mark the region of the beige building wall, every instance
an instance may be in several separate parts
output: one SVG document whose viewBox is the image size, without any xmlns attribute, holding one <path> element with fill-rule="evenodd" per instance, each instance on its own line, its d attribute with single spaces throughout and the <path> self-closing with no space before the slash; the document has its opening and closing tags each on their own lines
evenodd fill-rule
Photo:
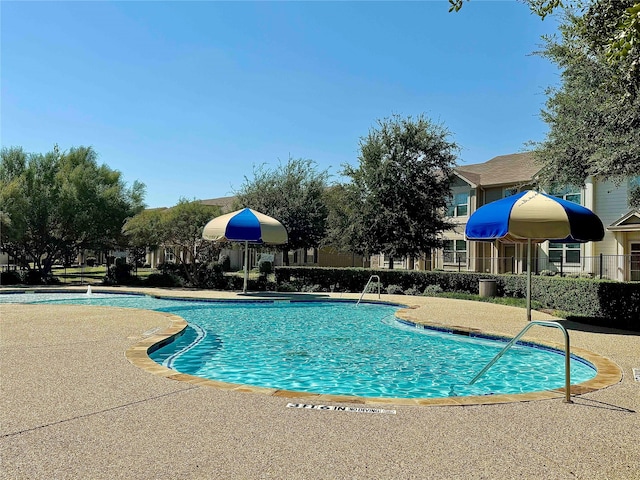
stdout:
<svg viewBox="0 0 640 480">
<path fill-rule="evenodd" d="M 594 255 L 598 255 L 601 253 L 607 255 L 619 255 L 624 254 L 625 250 L 624 241 L 614 232 L 607 230 L 607 227 L 624 215 L 631 209 L 628 203 L 628 182 L 618 185 L 610 181 L 596 182 L 594 184 L 594 206 L 593 210 L 601 219 L 605 227 L 605 236 L 602 242 L 595 242 L 594 249 Z"/>
</svg>

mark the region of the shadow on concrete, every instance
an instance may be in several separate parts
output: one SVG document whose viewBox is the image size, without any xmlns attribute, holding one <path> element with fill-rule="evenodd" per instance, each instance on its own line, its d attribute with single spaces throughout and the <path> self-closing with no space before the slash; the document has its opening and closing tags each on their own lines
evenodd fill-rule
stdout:
<svg viewBox="0 0 640 480">
<path fill-rule="evenodd" d="M 585 321 L 589 321 L 593 319 L 584 320 L 584 317 L 574 317 L 570 316 L 565 320 L 557 320 L 568 330 L 572 330 L 593 333 L 621 335 L 631 335 L 640 336 L 640 331 L 626 330 L 625 329 L 613 328 L 601 324 L 585 323 Z M 606 320 L 601 320 L 596 323 L 606 322 Z"/>
<path fill-rule="evenodd" d="M 586 398 L 582 397 L 572 397 L 573 404 L 587 407 L 603 409 L 616 411 L 626 413 L 636 413 L 636 411 L 625 407 L 622 407 L 608 403 Z"/>
<path fill-rule="evenodd" d="M 308 300 L 331 299 L 330 295 L 327 293 L 307 293 L 285 292 L 273 292 L 255 291 L 257 292 L 238 293 L 238 297 L 254 298 L 258 299 L 262 298 L 266 299 L 289 300 L 295 300 L 297 301 Z M 347 301 L 354 301 L 347 299 L 343 299 Z"/>
</svg>

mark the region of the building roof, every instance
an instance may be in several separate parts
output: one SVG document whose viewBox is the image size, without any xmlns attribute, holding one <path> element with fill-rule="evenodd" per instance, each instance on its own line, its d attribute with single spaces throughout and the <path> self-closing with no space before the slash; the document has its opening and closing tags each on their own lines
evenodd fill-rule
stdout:
<svg viewBox="0 0 640 480">
<path fill-rule="evenodd" d="M 483 186 L 506 185 L 524 183 L 528 183 L 532 181 L 541 168 L 534 156 L 533 152 L 527 152 L 498 156 L 486 162 L 477 164 L 459 166 L 454 169 L 458 175 L 473 186 Z"/>
<path fill-rule="evenodd" d="M 607 227 L 607 230 L 612 231 L 640 231 L 640 210 L 632 210 L 621 217 Z"/>
<path fill-rule="evenodd" d="M 222 213 L 228 213 L 232 210 L 234 202 L 236 199 L 235 195 L 228 197 L 222 197 L 204 200 L 200 200 L 201 204 L 215 206 L 221 207 Z"/>
</svg>

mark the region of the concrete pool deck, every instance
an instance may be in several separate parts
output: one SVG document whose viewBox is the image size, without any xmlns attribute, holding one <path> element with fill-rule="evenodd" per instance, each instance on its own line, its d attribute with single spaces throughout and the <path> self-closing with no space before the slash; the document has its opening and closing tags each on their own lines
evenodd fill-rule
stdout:
<svg viewBox="0 0 640 480">
<path fill-rule="evenodd" d="M 623 379 L 610 387 L 573 397 L 574 404 L 563 403 L 562 398 L 489 405 L 428 407 L 390 403 L 379 408 L 395 410 L 395 415 L 287 408 L 287 404 L 305 399 L 255 394 L 236 389 L 219 389 L 153 375 L 127 361 L 125 351 L 171 325 L 175 318 L 164 313 L 101 307 L 0 304 L 0 479 L 64 478 L 103 479 L 126 478 L 161 478 L 200 479 L 217 478 L 338 479 L 342 478 L 545 479 L 640 479 L 640 383 L 633 380 L 633 368 L 640 368 L 640 333 L 563 322 L 570 332 L 572 347 L 587 349 L 615 362 L 623 372 Z M 523 309 L 468 301 L 383 295 L 383 299 L 420 307 L 409 311 L 412 320 L 513 336 L 527 324 Z M 154 295 L 237 299 L 262 298 L 260 294 L 239 295 L 225 292 L 129 289 Z M 535 326 L 525 338 L 558 343 L 563 340 L 558 330 Z M 357 294 L 298 295 L 294 297 L 359 298 Z M 536 311 L 533 320 L 558 320 Z M 125 289 L 102 289 L 93 290 L 121 292 Z"/>
</svg>

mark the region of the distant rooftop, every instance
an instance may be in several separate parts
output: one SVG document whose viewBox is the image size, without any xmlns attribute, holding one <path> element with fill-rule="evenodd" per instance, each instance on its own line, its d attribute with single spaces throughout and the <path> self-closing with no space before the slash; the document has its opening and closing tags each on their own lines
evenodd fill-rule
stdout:
<svg viewBox="0 0 640 480">
<path fill-rule="evenodd" d="M 526 152 L 513 154 L 498 156 L 486 162 L 477 164 L 459 166 L 455 168 L 455 172 L 466 181 L 476 186 L 488 186 L 514 184 L 531 182 L 541 169 L 534 156 L 533 152 Z"/>
<path fill-rule="evenodd" d="M 222 197 L 210 199 L 202 200 L 199 202 L 205 205 L 217 206 L 221 207 L 222 213 L 228 213 L 232 211 L 234 201 L 237 199 L 234 195 L 229 197 Z"/>
</svg>

